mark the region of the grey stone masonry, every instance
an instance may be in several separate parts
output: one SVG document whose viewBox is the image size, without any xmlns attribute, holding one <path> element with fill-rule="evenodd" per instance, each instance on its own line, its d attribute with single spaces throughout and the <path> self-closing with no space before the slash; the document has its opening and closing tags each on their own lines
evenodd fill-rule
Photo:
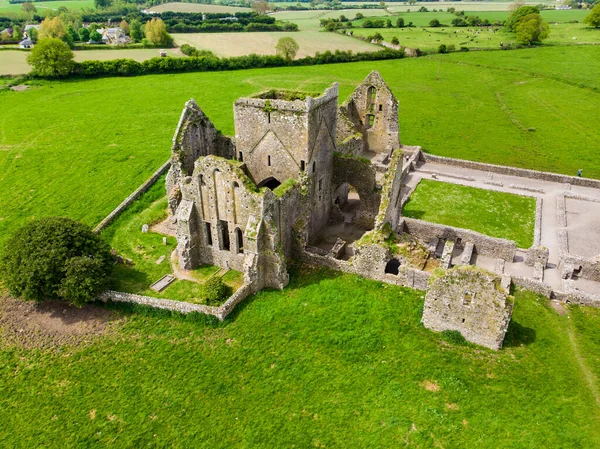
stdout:
<svg viewBox="0 0 600 449">
<path fill-rule="evenodd" d="M 503 283 L 502 277 L 471 266 L 460 266 L 448 270 L 441 276 L 437 277 L 433 276 L 430 280 L 430 285 L 426 295 L 422 321 L 425 327 L 438 332 L 452 330 L 460 332 L 467 341 L 497 350 L 501 348 L 511 318 L 513 303 Z"/>
</svg>

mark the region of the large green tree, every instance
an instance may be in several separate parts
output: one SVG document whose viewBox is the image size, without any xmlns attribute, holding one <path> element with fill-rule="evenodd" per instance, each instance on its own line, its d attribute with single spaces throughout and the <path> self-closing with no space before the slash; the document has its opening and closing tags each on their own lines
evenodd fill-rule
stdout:
<svg viewBox="0 0 600 449">
<path fill-rule="evenodd" d="M 531 14 L 539 14 L 540 12 L 536 6 L 528 5 L 526 6 L 522 6 L 513 11 L 506 20 L 505 25 L 508 28 L 512 31 L 516 31 L 516 27 L 518 22 L 524 17 Z"/>
<path fill-rule="evenodd" d="M 137 20 L 133 20 L 130 24 L 130 36 L 133 42 L 140 42 L 144 37 L 143 29 L 142 28 L 142 24 Z"/>
<path fill-rule="evenodd" d="M 171 46 L 173 43 L 173 39 L 167 31 L 166 26 L 162 19 L 158 18 L 154 18 L 145 24 L 145 31 L 146 39 L 151 43 L 155 45 L 167 46 Z"/>
<path fill-rule="evenodd" d="M 50 217 L 36 220 L 17 230 L 6 242 L 0 264 L 0 275 L 11 294 L 22 299 L 40 301 L 48 299 L 62 299 L 79 306 L 92 300 L 108 286 L 113 259 L 108 244 L 88 227 L 69 218 Z"/>
<path fill-rule="evenodd" d="M 584 22 L 587 26 L 588 25 L 592 27 L 599 28 L 600 26 L 600 3 L 597 3 L 593 8 L 589 14 L 585 17 Z"/>
<path fill-rule="evenodd" d="M 280 38 L 276 46 L 276 51 L 277 55 L 281 56 L 287 60 L 293 60 L 295 57 L 299 48 L 298 44 L 293 38 L 289 37 Z"/>
<path fill-rule="evenodd" d="M 68 75 L 72 70 L 74 56 L 73 52 L 65 42 L 58 38 L 48 38 L 44 39 L 40 39 L 31 52 L 27 57 L 27 63 L 33 67 L 33 74 L 45 77 L 56 77 Z"/>
<path fill-rule="evenodd" d="M 516 37 L 518 41 L 526 45 L 529 45 L 533 43 L 539 43 L 549 35 L 549 25 L 543 20 L 539 14 L 530 14 L 521 18 L 517 24 L 515 30 Z"/>
</svg>

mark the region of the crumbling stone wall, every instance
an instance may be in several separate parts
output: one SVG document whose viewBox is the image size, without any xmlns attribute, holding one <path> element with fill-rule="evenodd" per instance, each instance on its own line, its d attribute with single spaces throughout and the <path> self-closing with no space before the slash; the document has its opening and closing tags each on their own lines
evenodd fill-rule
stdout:
<svg viewBox="0 0 600 449">
<path fill-rule="evenodd" d="M 171 151 L 171 166 L 167 176 L 166 184 L 170 210 L 174 214 L 181 198 L 181 194 L 179 185 L 184 177 L 192 175 L 196 160 L 202 156 L 215 155 L 227 158 L 232 158 L 234 154 L 234 146 L 232 141 L 219 132 L 192 98 L 185 105 L 173 138 L 173 143 Z"/>
<path fill-rule="evenodd" d="M 402 209 L 401 196 L 401 192 L 402 184 L 405 178 L 406 173 L 403 169 L 403 153 L 399 148 L 393 152 L 389 165 L 388 170 L 385 174 L 382 183 L 381 200 L 375 226 L 377 228 L 381 228 L 387 224 L 391 225 L 391 229 L 396 229 L 399 223 Z"/>
<path fill-rule="evenodd" d="M 462 266 L 447 270 L 442 276 L 433 276 L 430 280 L 429 290 L 426 295 L 422 321 L 425 327 L 438 332 L 452 330 L 460 332 L 466 340 L 496 350 L 501 348 L 511 317 L 513 305 L 513 300 L 508 294 L 510 279 L 503 279 L 499 276 L 481 269 L 469 266 Z"/>
<path fill-rule="evenodd" d="M 363 150 L 381 153 L 390 153 L 395 149 L 400 148 L 398 117 L 398 102 L 378 71 L 372 71 L 356 89 L 347 101 L 342 104 L 339 109 L 339 122 L 337 130 L 337 143 L 343 142 L 350 136 L 358 132 L 363 136 Z"/>
<path fill-rule="evenodd" d="M 463 243 L 472 242 L 477 253 L 487 256 L 500 258 L 508 262 L 513 262 L 516 251 L 516 245 L 514 241 L 486 236 L 474 231 L 442 225 L 406 217 L 402 217 L 397 230 L 398 234 L 404 232 L 426 242 L 434 238 L 451 240 L 455 242 L 460 238 Z"/>
<path fill-rule="evenodd" d="M 377 188 L 376 173 L 375 168 L 368 159 L 337 153 L 334 156 L 333 166 L 332 191 L 339 193 L 339 187 L 345 184 L 352 186 L 356 191 L 360 197 L 361 205 L 356 214 L 355 223 L 366 229 L 372 229 L 374 226 L 375 218 L 378 211 L 381 199 L 380 193 Z M 343 204 L 347 198 L 347 191 L 346 198 L 337 198 L 335 194 L 332 197 L 332 203 L 339 202 Z"/>
</svg>

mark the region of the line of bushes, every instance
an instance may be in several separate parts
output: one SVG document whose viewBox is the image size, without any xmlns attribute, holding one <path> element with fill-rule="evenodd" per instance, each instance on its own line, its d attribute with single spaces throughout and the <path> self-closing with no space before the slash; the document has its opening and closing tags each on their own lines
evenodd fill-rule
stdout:
<svg viewBox="0 0 600 449">
<path fill-rule="evenodd" d="M 74 63 L 71 76 L 91 77 L 106 76 L 134 76 L 152 74 L 187 72 L 220 71 L 289 66 L 304 66 L 324 64 L 381 60 L 400 59 L 404 57 L 404 52 L 390 49 L 384 49 L 376 52 L 368 52 L 354 53 L 350 51 L 341 51 L 318 53 L 313 57 L 307 57 L 295 60 L 287 60 L 280 56 L 270 55 L 252 55 L 227 58 L 219 58 L 215 56 L 194 56 L 185 58 L 169 57 L 159 57 L 140 62 L 130 59 L 120 59 L 105 61 L 86 61 Z"/>
</svg>

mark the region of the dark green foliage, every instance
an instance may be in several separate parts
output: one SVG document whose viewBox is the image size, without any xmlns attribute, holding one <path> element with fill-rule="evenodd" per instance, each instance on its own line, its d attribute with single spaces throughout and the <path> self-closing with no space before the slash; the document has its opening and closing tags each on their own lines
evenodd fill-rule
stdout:
<svg viewBox="0 0 600 449">
<path fill-rule="evenodd" d="M 222 303 L 231 293 L 230 289 L 223 281 L 220 276 L 214 276 L 207 281 L 206 281 L 202 287 L 203 294 L 205 298 L 208 305 L 213 305 Z"/>
<path fill-rule="evenodd" d="M 180 46 L 180 51 L 184 54 L 188 56 L 201 57 L 201 56 L 210 57 L 217 57 L 214 53 L 209 50 L 199 50 L 196 48 L 188 44 L 184 44 Z"/>
<path fill-rule="evenodd" d="M 133 42 L 139 42 L 144 38 L 144 34 L 142 28 L 142 24 L 137 20 L 133 20 L 130 24 L 130 36 Z"/>
<path fill-rule="evenodd" d="M 395 36 L 394 36 L 391 41 L 391 43 L 395 45 L 399 45 L 399 39 Z"/>
<path fill-rule="evenodd" d="M 441 25 L 441 24 L 438 19 L 432 19 L 429 23 L 430 26 L 433 27 L 440 27 Z"/>
<path fill-rule="evenodd" d="M 522 18 L 530 14 L 539 14 L 540 12 L 536 6 L 528 5 L 527 6 L 523 6 L 511 13 L 505 23 L 506 27 L 513 31 L 515 31 L 518 22 Z"/>
<path fill-rule="evenodd" d="M 597 3 L 593 8 L 591 12 L 585 17 L 584 22 L 586 24 L 590 26 L 591 27 L 599 28 L 600 26 L 600 3 Z"/>
<path fill-rule="evenodd" d="M 36 220 L 17 230 L 6 242 L 0 264 L 0 275 L 11 294 L 26 300 L 63 299 L 79 306 L 86 302 L 94 299 L 96 295 L 106 288 L 109 280 L 108 276 L 113 262 L 109 246 L 86 226 L 69 218 L 51 217 Z"/>
<path fill-rule="evenodd" d="M 85 42 L 89 41 L 90 37 L 90 33 L 88 28 L 82 27 L 79 31 L 79 39 L 80 41 Z"/>
<path fill-rule="evenodd" d="M 108 283 L 108 273 L 106 269 L 106 264 L 104 260 L 87 256 L 73 257 L 65 262 L 65 275 L 58 293 L 61 298 L 76 306 L 82 306 L 86 303 L 94 299 L 98 293 L 102 292 L 106 287 Z"/>
<path fill-rule="evenodd" d="M 396 26 L 399 28 L 403 28 L 405 26 L 404 19 L 402 18 L 398 18 L 396 22 Z"/>
<path fill-rule="evenodd" d="M 438 53 L 445 54 L 443 53 L 448 53 L 448 50 L 446 45 L 444 44 L 440 44 L 438 48 Z"/>
</svg>

